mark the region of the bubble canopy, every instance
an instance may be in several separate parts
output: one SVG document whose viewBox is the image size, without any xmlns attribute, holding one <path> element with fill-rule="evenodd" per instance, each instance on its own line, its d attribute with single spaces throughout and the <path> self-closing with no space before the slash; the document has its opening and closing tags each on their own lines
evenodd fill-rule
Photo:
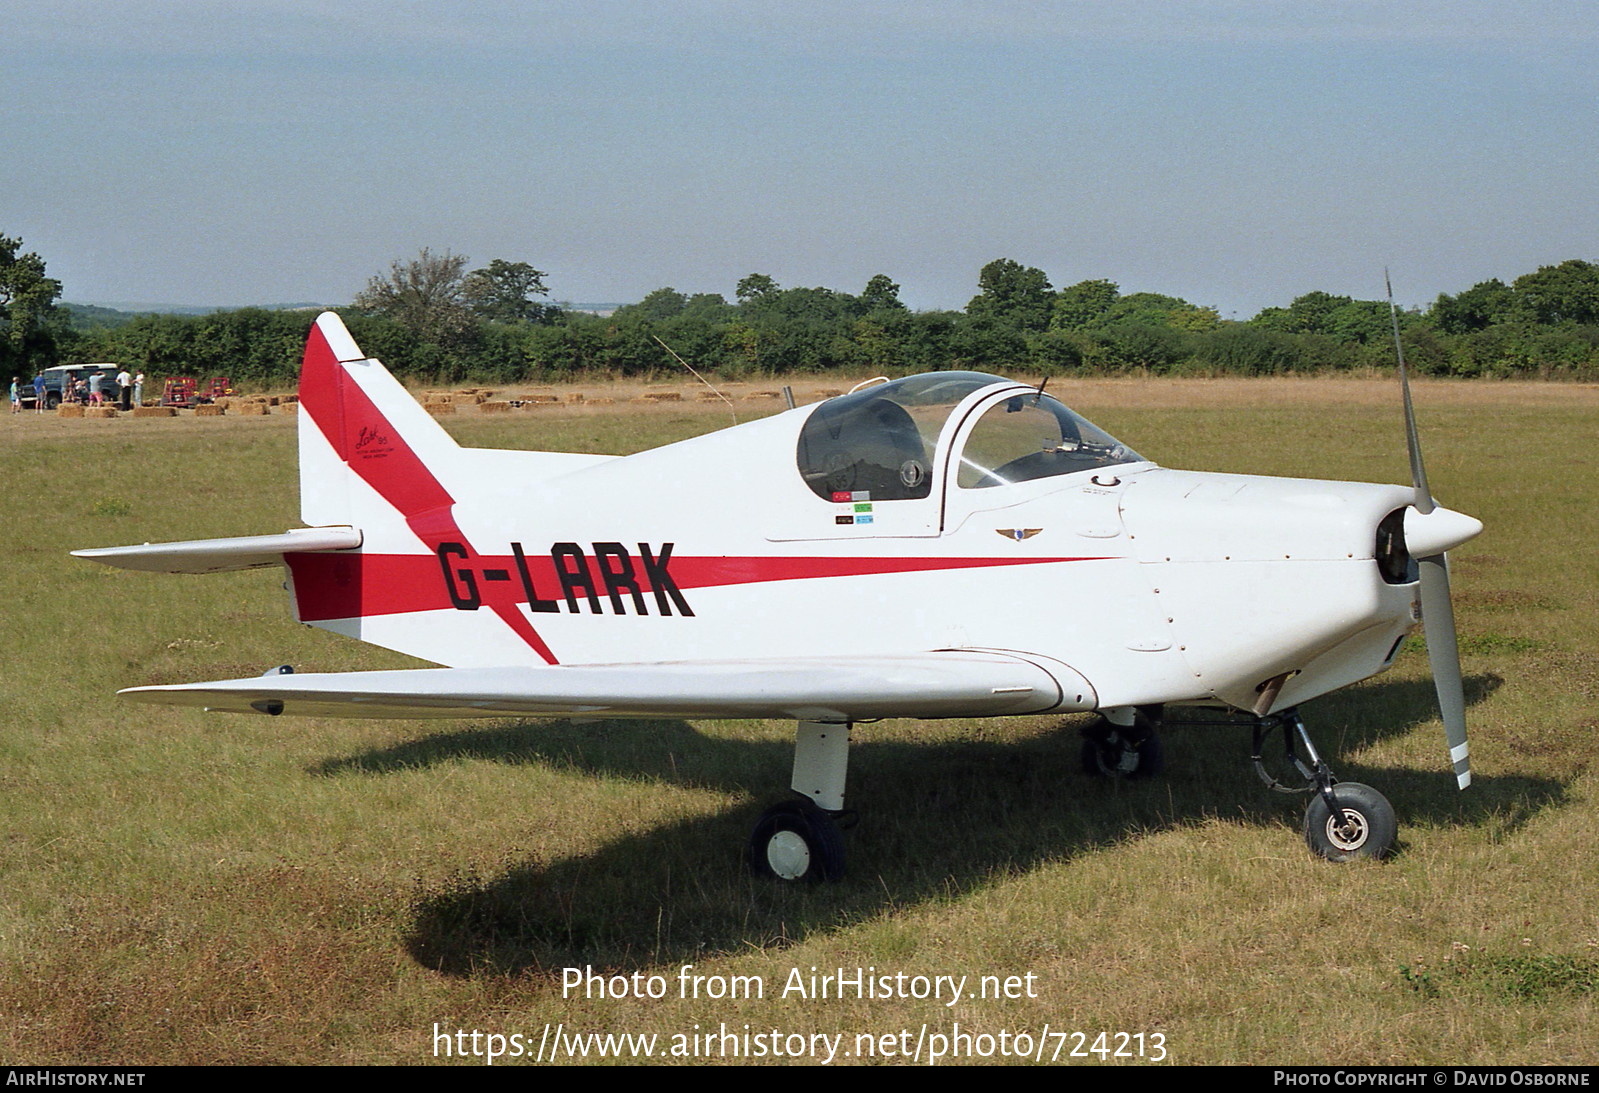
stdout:
<svg viewBox="0 0 1599 1093">
<path fill-rule="evenodd" d="M 931 494 L 934 457 L 948 418 L 971 396 L 990 387 L 1008 386 L 1012 392 L 985 407 L 961 446 L 954 483 L 962 489 L 983 489 L 1139 461 L 1143 458 L 1048 394 L 1036 391 L 1016 392 L 1014 382 L 985 373 L 954 371 L 915 375 L 825 401 L 808 418 L 798 440 L 797 464 L 804 481 L 817 496 L 828 499 L 841 492 L 867 492 L 874 501 L 925 498 Z"/>
</svg>

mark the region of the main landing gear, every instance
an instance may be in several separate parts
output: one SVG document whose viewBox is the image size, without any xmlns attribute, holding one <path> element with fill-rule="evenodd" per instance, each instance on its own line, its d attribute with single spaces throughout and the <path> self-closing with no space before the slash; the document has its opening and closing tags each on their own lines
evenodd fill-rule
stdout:
<svg viewBox="0 0 1599 1093">
<path fill-rule="evenodd" d="M 837 881 L 844 875 L 845 854 L 839 821 L 842 816 L 851 724 L 804 721 L 798 723 L 791 787 L 800 797 L 774 805 L 761 815 L 752 832 L 747 853 L 748 863 L 755 874 L 787 881 Z"/>
<path fill-rule="evenodd" d="M 1102 716 L 1082 730 L 1083 742 L 1081 760 L 1085 773 L 1100 777 L 1142 779 L 1154 777 L 1164 771 L 1163 747 L 1158 733 L 1159 719 L 1158 707 L 1149 709 L 1122 707 L 1103 711 Z"/>
<path fill-rule="evenodd" d="M 1315 748 L 1296 709 L 1288 709 L 1278 714 L 1255 718 L 1253 760 L 1257 773 L 1271 789 L 1281 792 L 1312 792 L 1304 823 L 1304 836 L 1312 851 L 1331 862 L 1382 858 L 1391 851 L 1397 837 L 1397 822 L 1392 805 L 1380 792 L 1362 783 L 1338 782 Z M 1282 785 L 1266 771 L 1262 762 L 1263 744 L 1271 729 L 1280 727 L 1283 731 L 1286 755 L 1308 784 L 1302 789 Z M 1294 748 L 1296 738 L 1303 746 L 1306 758 L 1302 759 Z"/>
</svg>

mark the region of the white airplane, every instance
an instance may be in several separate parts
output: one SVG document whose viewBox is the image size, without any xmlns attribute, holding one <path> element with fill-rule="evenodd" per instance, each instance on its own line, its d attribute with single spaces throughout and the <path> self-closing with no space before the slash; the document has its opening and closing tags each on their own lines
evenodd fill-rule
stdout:
<svg viewBox="0 0 1599 1093">
<path fill-rule="evenodd" d="M 326 312 L 310 333 L 298 392 L 302 528 L 274 535 L 74 551 L 77 556 L 133 570 L 196 574 L 283 565 L 298 620 L 444 665 L 433 669 L 301 674 L 284 665 L 255 678 L 124 689 L 130 699 L 266 715 L 463 718 L 523 715 L 788 719 L 797 722 L 791 799 L 763 813 L 749 843 L 752 868 L 783 879 L 835 879 L 843 873 L 842 812 L 851 725 L 868 720 L 1098 712 L 1084 740 L 1084 765 L 1105 775 L 1147 776 L 1162 765 L 1158 727 L 1167 707 L 1221 706 L 1253 721 L 1257 770 L 1264 734 L 1279 727 L 1310 799 L 1304 832 L 1313 851 L 1333 860 L 1383 856 L 1397 837 L 1393 807 L 1374 788 L 1338 781 L 1314 749 L 1296 709 L 1304 702 L 1386 670 L 1425 610 L 1430 654 L 1458 785 L 1470 782 L 1461 680 L 1444 553 L 1480 532 L 1479 521 L 1435 505 L 1424 477 L 1405 385 L 1413 487 L 1192 472 L 1157 467 L 1034 386 L 961 370 L 908 377 L 628 457 L 463 448 Z"/>
</svg>

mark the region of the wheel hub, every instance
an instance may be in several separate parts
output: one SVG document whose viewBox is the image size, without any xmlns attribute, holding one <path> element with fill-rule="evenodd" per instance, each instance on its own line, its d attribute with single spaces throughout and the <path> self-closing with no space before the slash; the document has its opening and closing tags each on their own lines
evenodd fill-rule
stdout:
<svg viewBox="0 0 1599 1093">
<path fill-rule="evenodd" d="M 811 859 L 810 849 L 802 836 L 793 831 L 785 830 L 774 833 L 767 842 L 766 849 L 767 864 L 775 875 L 784 880 L 797 880 L 804 876 L 810 867 Z"/>
<path fill-rule="evenodd" d="M 1354 810 L 1346 809 L 1342 811 L 1342 821 L 1330 816 L 1326 825 L 1327 838 L 1337 849 L 1347 852 L 1354 852 L 1364 845 L 1370 834 L 1368 822 L 1362 814 Z"/>
</svg>

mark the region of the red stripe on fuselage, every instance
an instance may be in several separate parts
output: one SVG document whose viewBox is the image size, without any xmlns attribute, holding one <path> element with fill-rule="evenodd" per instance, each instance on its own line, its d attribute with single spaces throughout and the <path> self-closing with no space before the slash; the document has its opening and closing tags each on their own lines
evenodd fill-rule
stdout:
<svg viewBox="0 0 1599 1093">
<path fill-rule="evenodd" d="M 447 609 L 453 607 L 437 555 L 387 555 L 342 553 L 288 554 L 303 622 Z M 669 562 L 669 573 L 680 590 L 769 582 L 1099 560 L 1103 557 L 992 558 L 880 557 L 674 557 Z M 526 623 L 520 607 L 529 602 L 517 574 L 515 556 L 471 554 L 468 558 L 449 557 L 451 569 L 471 569 L 484 605 L 503 617 L 511 613 Z M 532 581 L 543 597 L 560 598 L 560 580 L 553 560 L 547 553 L 524 554 Z M 502 570 L 512 575 L 510 580 L 491 582 L 480 577 L 485 570 Z M 641 567 L 635 574 L 642 592 L 655 591 Z"/>
</svg>

